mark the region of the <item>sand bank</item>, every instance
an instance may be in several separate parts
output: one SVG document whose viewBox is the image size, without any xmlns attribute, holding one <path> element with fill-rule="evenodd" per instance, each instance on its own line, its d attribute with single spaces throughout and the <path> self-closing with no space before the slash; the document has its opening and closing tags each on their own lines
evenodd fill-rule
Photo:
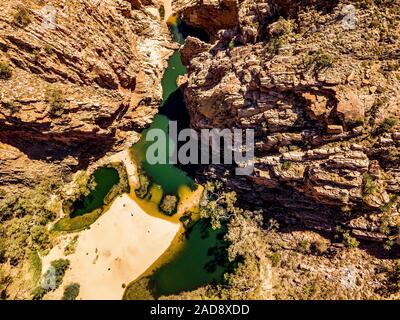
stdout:
<svg viewBox="0 0 400 320">
<path fill-rule="evenodd" d="M 45 299 L 61 299 L 63 292 L 63 287 L 73 282 L 80 283 L 80 293 L 78 299 L 121 299 L 124 291 L 123 284 L 127 284 L 139 276 L 166 251 L 180 228 L 179 224 L 171 222 L 148 215 L 126 194 L 116 199 L 108 211 L 99 218 L 89 229 L 80 233 L 75 253 L 66 257 L 70 260 L 71 265 L 64 278 L 62 286 L 55 291 L 48 294 Z M 63 241 L 60 245 L 54 248 L 49 255 L 43 258 L 43 271 L 48 268 L 52 260 L 63 257 L 63 250 L 67 242 Z"/>
</svg>

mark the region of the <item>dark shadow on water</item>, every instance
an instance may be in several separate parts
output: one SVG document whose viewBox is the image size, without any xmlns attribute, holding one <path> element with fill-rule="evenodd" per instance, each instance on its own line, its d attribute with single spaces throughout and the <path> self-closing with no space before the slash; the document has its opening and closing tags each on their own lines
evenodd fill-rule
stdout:
<svg viewBox="0 0 400 320">
<path fill-rule="evenodd" d="M 92 190 L 88 196 L 80 198 L 73 204 L 74 210 L 70 215 L 71 218 L 89 213 L 97 209 L 101 208 L 104 204 L 104 200 L 108 193 L 109 193 L 113 186 L 119 183 L 119 175 L 117 170 L 113 168 L 107 167 L 103 167 L 98 169 L 94 172 L 93 177 L 96 183 L 96 187 Z"/>
<path fill-rule="evenodd" d="M 184 100 L 184 96 L 182 90 L 178 88 L 176 91 L 169 95 L 168 99 L 164 103 L 163 107 L 160 110 L 159 114 L 166 116 L 169 120 L 177 122 L 178 132 L 184 129 L 190 128 L 190 117 Z M 193 179 L 199 166 L 200 165 L 194 164 L 184 164 L 180 163 L 178 158 L 178 164 L 175 166 L 184 171 Z M 178 151 L 181 146 L 187 142 L 178 142 Z"/>
<path fill-rule="evenodd" d="M 211 38 L 207 31 L 203 29 L 189 25 L 183 21 L 179 19 L 177 23 L 178 24 L 170 25 L 169 27 L 170 31 L 174 38 L 174 40 L 180 44 L 184 44 L 185 39 L 189 36 L 198 38 L 199 39 L 204 42 L 205 42 L 209 43 Z"/>
<path fill-rule="evenodd" d="M 204 42 L 210 42 L 210 36 L 207 31 L 203 29 L 189 25 L 183 21 L 181 21 L 178 27 L 180 31 L 185 39 L 189 36 L 195 37 L 203 41 Z"/>
</svg>

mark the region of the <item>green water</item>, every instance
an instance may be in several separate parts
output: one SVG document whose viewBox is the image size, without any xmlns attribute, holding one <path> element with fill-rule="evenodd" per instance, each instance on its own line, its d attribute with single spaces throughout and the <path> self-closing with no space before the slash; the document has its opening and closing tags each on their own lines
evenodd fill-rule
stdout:
<svg viewBox="0 0 400 320">
<path fill-rule="evenodd" d="M 146 153 L 149 146 L 154 143 L 151 141 L 146 141 L 145 137 L 148 130 L 155 129 L 160 129 L 168 135 L 168 117 L 161 115 L 157 115 L 154 119 L 152 125 L 144 131 L 142 139 L 131 148 L 136 159 L 141 165 L 141 169 L 144 170 L 147 175 L 153 183 L 161 186 L 163 191 L 169 194 L 173 194 L 178 195 L 179 189 L 183 186 L 188 186 L 192 189 L 196 188 L 193 180 L 183 171 L 171 164 L 150 164 L 146 159 Z M 167 157 L 169 146 L 174 144 L 170 139 L 165 146 L 165 154 Z M 165 163 L 168 161 L 165 158 Z"/>
<path fill-rule="evenodd" d="M 224 273 L 228 271 L 226 259 L 226 244 L 223 238 L 226 232 L 225 227 L 214 231 L 206 220 L 200 220 L 194 224 L 191 230 L 186 232 L 186 237 L 178 248 L 172 259 L 154 271 L 150 276 L 150 291 L 155 298 L 164 295 L 174 294 L 195 289 L 206 284 L 223 282 Z M 186 70 L 181 61 L 180 53 L 176 51 L 169 60 L 167 69 L 164 74 L 162 81 L 163 93 L 163 102 L 160 112 L 167 115 L 157 115 L 148 129 L 143 132 L 141 140 L 132 147 L 132 154 L 141 165 L 141 169 L 148 175 L 152 183 L 160 186 L 163 192 L 177 194 L 179 189 L 183 186 L 195 187 L 194 181 L 182 170 L 172 165 L 150 164 L 146 161 L 146 151 L 153 142 L 147 142 L 145 137 L 148 130 L 156 128 L 168 133 L 168 118 L 175 119 L 184 118 L 179 115 L 180 110 L 174 107 L 184 104 L 183 95 L 176 94 L 178 89 L 176 82 L 179 75 L 185 74 Z M 170 26 L 170 30 L 176 41 L 181 44 L 185 41 L 178 21 L 176 25 Z M 168 148 L 173 142 L 167 140 L 165 155 L 168 155 Z"/>
<path fill-rule="evenodd" d="M 167 101 L 168 97 L 178 89 L 176 82 L 178 76 L 183 75 L 187 73 L 185 66 L 181 63 L 181 57 L 179 51 L 175 51 L 168 61 L 168 67 L 165 72 L 162 79 L 163 97 L 163 105 Z"/>
<path fill-rule="evenodd" d="M 111 189 L 115 185 L 119 183 L 119 175 L 117 170 L 113 168 L 109 167 L 101 167 L 94 172 L 93 175 L 96 183 L 96 187 L 91 191 L 89 195 L 85 197 L 81 200 L 78 200 L 74 205 L 75 210 L 71 215 L 70 214 L 71 218 L 89 213 L 97 209 L 101 208 L 104 204 L 104 199 Z"/>
<path fill-rule="evenodd" d="M 146 153 L 149 146 L 154 143 L 151 141 L 146 141 L 146 135 L 149 130 L 154 129 L 160 129 L 168 135 L 168 117 L 159 114 L 154 119 L 150 127 L 143 132 L 142 137 L 139 142 L 132 147 L 132 151 L 136 161 L 141 164 L 141 168 L 149 177 L 152 182 L 161 186 L 164 192 L 177 195 L 179 190 L 183 186 L 188 186 L 193 190 L 195 187 L 194 181 L 182 170 L 171 164 L 150 164 L 146 158 Z M 169 59 L 167 68 L 162 78 L 163 98 L 162 108 L 172 94 L 178 90 L 176 82 L 179 75 L 183 75 L 187 73 L 186 69 L 181 62 L 181 57 L 179 51 L 175 51 L 173 55 Z M 176 26 L 171 26 L 170 29 L 173 34 L 176 41 L 183 43 L 183 38 Z M 164 150 L 167 157 L 169 153 L 169 147 L 174 148 L 173 141 L 168 139 Z M 167 159 L 162 163 L 168 163 Z"/>
<path fill-rule="evenodd" d="M 162 266 L 152 274 L 150 285 L 152 292 L 155 297 L 162 295 L 176 294 L 183 291 L 189 291 L 206 284 L 222 282 L 224 274 L 227 268 L 226 253 L 226 245 L 223 239 L 226 230 L 222 228 L 218 230 L 213 230 L 206 221 L 200 220 L 194 226 L 187 238 L 182 249 L 172 261 Z"/>
</svg>

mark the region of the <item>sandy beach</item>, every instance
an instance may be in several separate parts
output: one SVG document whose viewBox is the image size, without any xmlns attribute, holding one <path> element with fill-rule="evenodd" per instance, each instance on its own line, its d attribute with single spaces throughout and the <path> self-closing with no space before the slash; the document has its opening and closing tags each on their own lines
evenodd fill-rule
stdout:
<svg viewBox="0 0 400 320">
<path fill-rule="evenodd" d="M 45 299 L 61 299 L 65 285 L 75 282 L 80 284 L 80 293 L 78 299 L 121 299 L 124 291 L 123 284 L 127 284 L 139 276 L 156 260 L 165 252 L 179 230 L 181 225 L 147 215 L 126 193 L 116 199 L 108 211 L 99 218 L 89 229 L 80 233 L 75 253 L 66 257 L 70 262 L 70 267 L 66 273 L 62 285 L 56 290 L 47 295 Z M 49 255 L 43 258 L 43 271 L 47 270 L 53 260 L 63 257 L 63 250 L 67 241 L 63 241 L 60 245 L 54 248 Z"/>
<path fill-rule="evenodd" d="M 69 234 L 62 236 L 59 244 L 52 249 L 48 255 L 42 258 L 42 269 L 43 275 L 50 266 L 51 261 L 62 258 L 70 260 L 70 266 L 65 275 L 62 285 L 56 290 L 47 294 L 44 299 L 61 299 L 66 285 L 74 282 L 80 284 L 80 292 L 78 299 L 92 300 L 103 299 L 121 299 L 124 292 L 123 284 L 127 285 L 150 267 L 168 248 L 181 227 L 180 223 L 165 220 L 148 214 L 127 194 L 123 194 L 115 199 L 109 209 L 88 229 L 78 233 Z M 136 165 L 131 161 L 129 148 L 101 161 L 99 165 L 109 162 L 121 162 L 125 165 L 131 187 L 135 188 L 137 184 L 137 174 Z M 64 248 L 76 234 L 79 235 L 75 253 L 65 256 Z M 191 199 L 187 199 L 186 208 L 193 200 L 192 196 Z"/>
</svg>

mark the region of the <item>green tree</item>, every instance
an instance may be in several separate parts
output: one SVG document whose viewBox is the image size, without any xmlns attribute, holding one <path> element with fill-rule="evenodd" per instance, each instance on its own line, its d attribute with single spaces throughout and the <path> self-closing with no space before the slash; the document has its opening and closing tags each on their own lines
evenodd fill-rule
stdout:
<svg viewBox="0 0 400 320">
<path fill-rule="evenodd" d="M 205 186 L 200 204 L 200 214 L 201 218 L 210 219 L 213 229 L 217 229 L 221 227 L 221 222 L 227 221 L 236 214 L 241 212 L 241 210 L 235 206 L 237 198 L 235 192 L 228 192 L 223 189 L 223 184 L 219 181 L 214 182 L 207 182 Z"/>
<path fill-rule="evenodd" d="M 64 288 L 63 298 L 61 299 L 66 300 L 74 300 L 78 297 L 80 290 L 80 285 L 77 283 L 73 283 L 68 285 Z"/>
</svg>

